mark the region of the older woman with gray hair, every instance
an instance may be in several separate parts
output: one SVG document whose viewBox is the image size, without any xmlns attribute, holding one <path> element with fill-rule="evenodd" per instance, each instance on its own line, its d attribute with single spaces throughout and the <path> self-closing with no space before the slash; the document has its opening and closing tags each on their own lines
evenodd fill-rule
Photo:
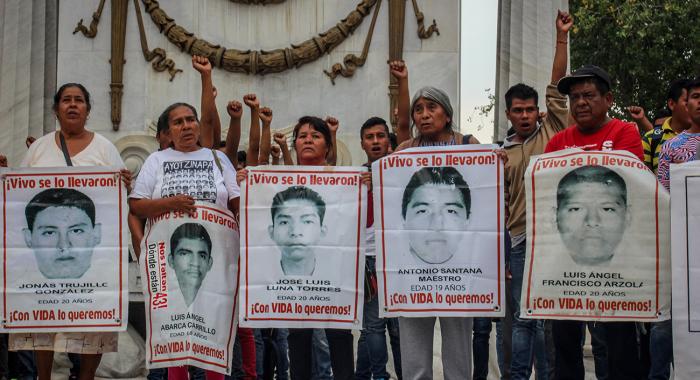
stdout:
<svg viewBox="0 0 700 380">
<path fill-rule="evenodd" d="M 434 87 L 423 87 L 414 96 L 408 108 L 408 73 L 403 61 L 393 61 L 389 63 L 392 75 L 398 79 L 399 87 L 398 125 L 400 130 L 397 134 L 408 138 L 397 147 L 397 151 L 413 147 L 461 145 L 466 144 L 480 144 L 473 135 L 464 135 L 458 132 L 456 124 L 453 120 L 453 109 L 448 96 L 445 92 Z M 433 339 L 436 317 L 425 317 L 415 318 L 399 317 L 400 341 L 403 378 L 407 380 L 424 380 L 433 378 Z M 472 318 L 449 317 L 451 318 L 440 318 L 442 341 L 442 361 L 445 380 L 460 379 L 468 379 L 472 377 Z M 415 127 L 416 136 L 410 137 L 410 126 Z"/>
<path fill-rule="evenodd" d="M 399 128 L 397 135 L 400 141 L 397 150 L 405 149 L 410 147 L 458 145 L 480 143 L 472 134 L 462 135 L 453 119 L 453 109 L 449 97 L 443 90 L 430 86 L 424 87 L 418 90 L 408 106 L 408 71 L 403 61 L 393 61 L 389 63 L 391 74 L 398 80 L 399 86 L 398 117 L 397 121 Z M 416 135 L 412 137 L 411 128 L 415 129 Z"/>
</svg>

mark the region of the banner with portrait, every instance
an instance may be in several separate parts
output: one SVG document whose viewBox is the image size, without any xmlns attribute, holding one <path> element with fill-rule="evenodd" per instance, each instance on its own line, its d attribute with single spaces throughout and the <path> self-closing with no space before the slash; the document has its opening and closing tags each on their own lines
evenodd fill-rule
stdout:
<svg viewBox="0 0 700 380">
<path fill-rule="evenodd" d="M 525 318 L 564 319 L 600 321 L 662 321 L 670 318 L 670 195 L 658 182 L 654 174 L 634 155 L 626 151 L 584 151 L 571 149 L 533 157 L 530 161 L 525 177 L 527 224 L 527 239 L 525 271 L 521 296 L 520 317 Z"/>
<path fill-rule="evenodd" d="M 3 169 L 0 173 L 2 180 L 2 214 L 0 229 L 3 233 L 3 268 L 0 278 L 2 286 L 2 331 L 11 332 L 124 331 L 127 325 L 128 285 L 127 281 L 128 243 L 126 191 L 121 181 L 118 168 L 104 167 Z"/>
<path fill-rule="evenodd" d="M 368 190 L 361 180 L 361 173 L 367 169 L 354 167 L 276 166 L 250 168 L 242 186 L 241 239 L 241 305 L 240 314 L 241 326 L 259 328 L 275 327 L 360 329 L 362 325 L 366 214 Z"/>
<path fill-rule="evenodd" d="M 462 145 L 456 146 L 414 148 L 398 152 L 376 161 L 372 166 L 374 203 L 377 249 L 377 269 L 380 303 L 379 312 L 382 317 L 467 316 L 499 317 L 504 315 L 505 296 L 504 281 L 504 228 L 503 165 L 495 152 L 496 145 Z"/>
<path fill-rule="evenodd" d="M 691 379 L 700 377 L 700 351 L 696 348 L 700 346 L 700 160 L 683 164 L 671 166 L 671 196 L 674 200 L 671 205 L 671 235 L 673 291 L 672 296 L 674 376 L 678 379 Z"/>
<path fill-rule="evenodd" d="M 238 224 L 232 213 L 207 203 L 197 203 L 193 214 L 177 211 L 168 212 L 148 221 L 141 249 L 140 267 L 142 271 L 146 313 L 146 362 L 148 368 L 164 368 L 183 365 L 190 365 L 228 375 L 231 371 L 231 358 L 237 324 L 236 311 L 238 287 L 239 233 Z"/>
</svg>

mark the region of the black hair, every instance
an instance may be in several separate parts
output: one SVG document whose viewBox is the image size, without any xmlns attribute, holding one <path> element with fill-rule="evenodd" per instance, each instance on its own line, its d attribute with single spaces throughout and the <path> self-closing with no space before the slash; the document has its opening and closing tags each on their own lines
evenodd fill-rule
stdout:
<svg viewBox="0 0 700 380">
<path fill-rule="evenodd" d="M 362 140 L 364 132 L 367 128 L 368 129 L 377 125 L 381 125 L 384 126 L 385 132 L 387 134 L 387 138 L 390 134 L 389 128 L 386 121 L 382 118 L 378 117 L 371 117 L 362 124 L 360 131 L 360 136 Z"/>
<path fill-rule="evenodd" d="M 577 168 L 566 174 L 559 182 L 557 189 L 557 209 L 563 203 L 568 200 L 571 195 L 571 187 L 578 184 L 585 183 L 598 183 L 607 186 L 616 186 L 620 191 L 620 196 L 623 201 L 623 205 L 627 207 L 627 188 L 624 179 L 616 172 L 606 167 L 595 165 L 590 165 Z"/>
<path fill-rule="evenodd" d="M 296 142 L 300 128 L 304 125 L 308 124 L 316 131 L 320 132 L 323 136 L 326 144 L 327 150 L 327 154 L 330 153 L 332 146 L 332 139 L 330 130 L 326 122 L 318 117 L 312 116 L 302 116 L 298 121 L 293 130 L 293 144 L 296 149 Z"/>
<path fill-rule="evenodd" d="M 393 151 L 395 151 L 398 145 L 397 138 L 396 134 L 392 132 L 389 135 L 390 143 Z"/>
<path fill-rule="evenodd" d="M 607 82 L 600 78 L 595 76 L 591 77 L 572 78 L 571 82 L 568 87 L 570 94 L 570 89 L 575 85 L 583 83 L 590 83 L 594 85 L 600 94 L 602 96 L 606 94 L 611 91 L 610 87 Z"/>
<path fill-rule="evenodd" d="M 247 156 L 247 152 L 243 150 L 237 152 L 237 159 L 239 163 L 246 163 Z"/>
<path fill-rule="evenodd" d="M 460 191 L 465 207 L 467 220 L 470 217 L 471 199 L 469 186 L 458 171 L 452 167 L 424 167 L 413 174 L 405 188 L 403 195 L 402 206 L 402 215 L 405 220 L 407 209 L 414 192 L 420 187 L 428 184 L 445 185 L 449 185 L 453 186 Z"/>
<path fill-rule="evenodd" d="M 169 126 L 170 116 L 171 111 L 178 107 L 183 106 L 189 108 L 193 113 L 198 122 L 199 121 L 197 111 L 193 106 L 187 103 L 182 102 L 178 102 L 172 104 L 165 109 L 161 114 L 158 119 L 157 124 L 157 134 L 164 132 L 169 130 Z"/>
<path fill-rule="evenodd" d="M 668 90 L 666 100 L 672 100 L 677 103 L 679 99 L 686 88 L 685 87 L 690 83 L 690 79 L 678 79 L 671 82 Z"/>
<path fill-rule="evenodd" d="M 310 188 L 303 186 L 292 186 L 276 194 L 273 199 L 271 209 L 271 214 L 273 225 L 275 217 L 285 202 L 296 199 L 309 201 L 315 205 L 320 219 L 320 223 L 323 224 L 326 206 L 325 202 L 319 194 Z"/>
<path fill-rule="evenodd" d="M 659 119 L 671 117 L 671 113 L 669 109 L 666 107 L 663 108 L 658 110 L 652 115 L 654 116 L 652 121 L 655 121 Z"/>
<path fill-rule="evenodd" d="M 687 91 L 688 96 L 689 96 L 692 90 L 700 88 L 700 77 L 698 77 L 694 79 L 689 81 L 685 87 L 685 88 Z"/>
<path fill-rule="evenodd" d="M 510 110 L 512 104 L 512 100 L 515 98 L 523 100 L 534 99 L 535 106 L 537 106 L 539 97 L 538 93 L 535 89 L 530 86 L 526 85 L 522 83 L 518 83 L 508 89 L 505 95 L 506 109 Z"/>
<path fill-rule="evenodd" d="M 93 227 L 95 224 L 95 206 L 92 200 L 83 193 L 74 189 L 64 188 L 55 188 L 42 191 L 35 195 L 29 202 L 25 208 L 25 215 L 29 230 L 33 229 L 35 220 L 38 213 L 50 207 L 73 207 L 85 212 L 90 219 Z"/>
<path fill-rule="evenodd" d="M 75 87 L 81 90 L 86 103 L 88 112 L 91 110 L 90 94 L 86 88 L 81 84 L 77 83 L 65 83 L 58 89 L 53 98 L 53 103 L 52 108 L 55 112 L 58 108 L 58 105 L 61 99 L 64 90 L 71 87 Z"/>
<path fill-rule="evenodd" d="M 185 238 L 204 241 L 207 246 L 207 251 L 211 258 L 212 242 L 210 236 L 205 228 L 201 225 L 197 223 L 184 223 L 175 229 L 170 238 L 170 255 L 174 254 L 175 250 L 181 239 Z"/>
</svg>

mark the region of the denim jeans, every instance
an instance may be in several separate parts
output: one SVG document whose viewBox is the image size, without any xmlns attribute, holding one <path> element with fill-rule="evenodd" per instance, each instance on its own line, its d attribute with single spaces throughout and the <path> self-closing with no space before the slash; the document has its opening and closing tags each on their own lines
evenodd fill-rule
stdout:
<svg viewBox="0 0 700 380">
<path fill-rule="evenodd" d="M 355 374 L 355 380 L 388 379 L 389 375 L 386 369 L 388 358 L 385 329 L 386 323 L 386 319 L 379 317 L 378 308 L 378 297 L 374 296 L 369 302 L 365 302 L 363 312 L 363 328 L 360 334 L 357 349 L 357 360 Z M 375 257 L 366 257 L 367 265 L 373 271 L 375 267 Z"/>
<path fill-rule="evenodd" d="M 649 331 L 650 337 L 650 353 L 651 365 L 648 380 L 667 380 L 670 376 L 670 368 L 673 358 L 672 323 L 671 319 L 660 322 L 652 323 Z"/>
<path fill-rule="evenodd" d="M 314 329 L 312 341 L 312 380 L 333 380 L 331 365 L 330 351 L 329 344 L 326 337 L 324 329 Z"/>
<path fill-rule="evenodd" d="M 397 378 L 398 380 L 402 380 L 401 350 L 400 349 L 400 329 L 399 322 L 398 318 L 387 318 L 386 321 L 390 342 L 394 364 L 394 368 L 396 372 Z"/>
<path fill-rule="evenodd" d="M 586 325 L 591 336 L 591 344 L 594 361 L 596 380 L 608 380 L 608 364 L 607 345 L 605 335 L 605 331 L 601 323 L 599 323 L 588 321 Z"/>
<path fill-rule="evenodd" d="M 544 326 L 542 321 L 535 320 L 521 319 L 519 315 L 521 290 L 523 285 L 523 279 L 525 260 L 526 240 L 511 248 L 510 257 L 510 265 L 512 277 L 512 302 L 514 314 L 512 329 L 512 343 L 511 376 L 512 380 L 525 380 L 529 379 L 532 371 L 533 361 L 535 357 L 539 358 L 538 363 L 538 368 L 546 373 L 546 368 L 540 367 L 540 365 L 546 366 L 546 348 L 544 342 Z"/>
<path fill-rule="evenodd" d="M 488 376 L 489 352 L 489 341 L 492 328 L 492 319 L 483 317 L 481 318 L 474 318 L 473 325 L 473 343 L 472 341 L 474 366 L 473 367 L 473 380 L 486 380 Z"/>
<path fill-rule="evenodd" d="M 167 373 L 167 368 L 160 368 L 156 369 L 150 369 L 147 376 L 147 380 L 162 380 L 166 379 Z"/>
<path fill-rule="evenodd" d="M 257 376 L 258 380 L 269 379 L 275 378 L 275 373 L 277 380 L 288 380 L 289 360 L 287 354 L 288 345 L 287 343 L 288 329 L 255 329 L 254 334 L 256 345 L 256 356 Z"/>
</svg>

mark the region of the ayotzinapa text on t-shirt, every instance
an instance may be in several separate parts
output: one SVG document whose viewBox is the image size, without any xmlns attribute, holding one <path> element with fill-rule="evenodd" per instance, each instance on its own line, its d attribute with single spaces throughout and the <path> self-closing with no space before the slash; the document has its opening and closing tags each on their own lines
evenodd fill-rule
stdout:
<svg viewBox="0 0 700 380">
<path fill-rule="evenodd" d="M 205 160 L 185 160 L 183 161 L 166 161 L 162 163 L 163 179 L 161 190 L 161 197 L 164 198 L 180 194 L 184 194 L 192 196 L 195 200 L 215 203 L 216 199 L 216 188 L 214 180 L 214 162 Z"/>
<path fill-rule="evenodd" d="M 172 149 L 168 149 L 150 154 L 140 171 L 131 198 L 139 198 L 154 199 L 171 197 L 177 195 L 188 195 L 201 202 L 214 203 L 226 209 L 228 200 L 239 196 L 240 192 L 235 180 L 235 168 L 223 153 L 203 148 L 194 152 L 180 152 Z M 215 152 L 218 156 L 222 171 L 217 165 L 214 159 Z"/>
</svg>

